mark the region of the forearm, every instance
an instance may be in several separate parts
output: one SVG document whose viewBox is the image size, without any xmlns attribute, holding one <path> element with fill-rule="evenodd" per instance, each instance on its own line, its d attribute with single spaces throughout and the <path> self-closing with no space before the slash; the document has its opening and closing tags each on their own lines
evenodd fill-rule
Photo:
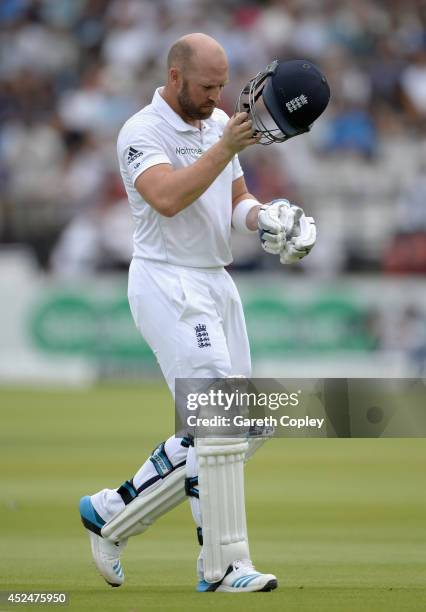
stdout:
<svg viewBox="0 0 426 612">
<path fill-rule="evenodd" d="M 246 190 L 233 199 L 233 215 L 232 220 L 234 229 L 240 233 L 249 233 L 257 230 L 257 219 L 259 210 L 261 206 L 256 198 Z"/>
<path fill-rule="evenodd" d="M 215 144 L 190 166 L 184 168 L 174 169 L 168 163 L 160 163 L 149 168 L 136 179 L 135 186 L 142 198 L 158 212 L 165 216 L 172 217 L 186 208 L 198 199 L 210 186 L 232 160 L 235 154 L 249 146 L 255 144 L 259 141 L 260 136 L 253 136 L 251 119 L 250 121 L 246 112 L 236 114 L 229 120 L 219 141 Z"/>
<path fill-rule="evenodd" d="M 172 216 L 183 210 L 190 205 L 202 195 L 231 161 L 233 157 L 234 153 L 230 151 L 219 141 L 206 152 L 195 162 L 187 167 L 175 170 L 166 174 L 158 187 L 158 197 L 160 201 L 164 201 L 168 209 L 168 213 Z"/>
</svg>

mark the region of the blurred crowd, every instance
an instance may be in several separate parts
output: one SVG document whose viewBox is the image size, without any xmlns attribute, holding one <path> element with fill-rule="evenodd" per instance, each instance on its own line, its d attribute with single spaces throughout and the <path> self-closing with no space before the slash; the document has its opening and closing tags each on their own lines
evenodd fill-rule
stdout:
<svg viewBox="0 0 426 612">
<path fill-rule="evenodd" d="M 422 0 L 358 0 L 354 3 L 337 0 L 271 0 L 267 1 L 205 0 L 4 0 L 0 1 L 0 243 L 23 243 L 33 250 L 41 267 L 66 277 L 103 269 L 126 268 L 131 255 L 132 224 L 118 170 L 115 145 L 119 128 L 128 117 L 151 100 L 154 89 L 164 83 L 166 52 L 180 35 L 196 30 L 212 35 L 224 46 L 230 62 L 231 82 L 224 90 L 223 108 L 231 114 L 242 86 L 273 59 L 307 58 L 320 66 L 331 86 L 332 102 L 311 132 L 280 146 L 254 147 L 240 154 L 249 188 L 262 202 L 283 196 L 301 204 L 318 222 L 319 236 L 316 248 L 297 273 L 331 275 L 349 271 L 382 271 L 389 273 L 426 273 L 426 3 Z M 235 236 L 235 268 L 251 270 L 278 267 L 276 259 L 260 252 L 256 239 L 243 241 Z"/>
</svg>

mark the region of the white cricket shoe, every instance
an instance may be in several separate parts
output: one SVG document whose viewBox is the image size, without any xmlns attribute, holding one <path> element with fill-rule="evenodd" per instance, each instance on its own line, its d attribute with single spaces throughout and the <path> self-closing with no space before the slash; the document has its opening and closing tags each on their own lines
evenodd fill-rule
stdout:
<svg viewBox="0 0 426 612">
<path fill-rule="evenodd" d="M 117 587 L 122 585 L 125 578 L 123 569 L 120 562 L 120 556 L 127 543 L 127 539 L 117 542 L 113 542 L 104 538 L 100 535 L 102 526 L 106 523 L 96 512 L 90 500 L 90 496 L 85 496 L 80 501 L 80 515 L 83 523 L 87 530 L 90 539 L 92 556 L 97 569 L 106 582 L 113 587 Z"/>
<path fill-rule="evenodd" d="M 119 542 L 112 542 L 88 530 L 91 546 L 92 556 L 97 569 L 106 582 L 113 587 L 117 587 L 123 584 L 125 577 L 123 569 L 120 562 L 120 555 L 128 541 L 126 540 Z"/>
<path fill-rule="evenodd" d="M 235 561 L 230 565 L 224 577 L 221 581 L 214 583 L 209 583 L 204 580 L 200 580 L 197 586 L 196 590 L 200 592 L 223 592 L 246 593 L 248 592 L 271 591 L 278 587 L 278 583 L 277 578 L 271 574 L 263 574 L 256 571 L 251 561 L 247 559 Z"/>
</svg>

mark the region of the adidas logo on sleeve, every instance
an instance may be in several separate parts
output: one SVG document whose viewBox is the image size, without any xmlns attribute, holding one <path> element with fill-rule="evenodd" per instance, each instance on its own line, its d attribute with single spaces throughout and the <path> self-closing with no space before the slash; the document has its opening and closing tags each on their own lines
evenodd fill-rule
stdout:
<svg viewBox="0 0 426 612">
<path fill-rule="evenodd" d="M 136 150 L 135 148 L 131 146 L 128 153 L 127 160 L 128 165 L 129 165 L 133 162 L 139 157 L 143 155 L 143 152 L 141 151 Z"/>
</svg>

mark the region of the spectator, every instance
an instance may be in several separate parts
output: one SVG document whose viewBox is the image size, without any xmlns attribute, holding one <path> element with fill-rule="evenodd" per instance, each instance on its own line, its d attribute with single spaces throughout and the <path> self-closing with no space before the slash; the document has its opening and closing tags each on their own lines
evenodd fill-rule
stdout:
<svg viewBox="0 0 426 612">
<path fill-rule="evenodd" d="M 424 178 L 415 175 L 412 160 L 419 158 L 426 125 L 426 86 L 425 15 L 420 1 L 408 4 L 366 0 L 350 4 L 329 0 L 308 1 L 288 0 L 252 1 L 246 4 L 230 0 L 218 0 L 213 4 L 203 0 L 56 0 L 5 0 L 0 3 L 0 121 L 1 241 L 25 241 L 36 249 L 49 250 L 67 223 L 82 223 L 86 214 L 88 226 L 111 197 L 103 189 L 105 174 L 116 173 L 115 141 L 119 125 L 139 107 L 149 102 L 148 93 L 161 82 L 165 50 L 173 39 L 190 30 L 210 33 L 223 43 L 229 56 L 233 78 L 223 97 L 223 109 L 232 114 L 240 87 L 274 58 L 306 57 L 321 65 L 331 85 L 332 97 L 328 111 L 312 133 L 278 147 L 257 148 L 245 161 L 247 177 L 266 202 L 276 191 L 307 206 L 323 227 L 316 267 L 301 267 L 305 274 L 340 273 L 351 260 L 352 270 L 370 269 L 384 261 L 387 271 L 401 271 L 401 261 L 402 237 L 388 250 L 393 235 L 416 236 L 414 252 L 422 254 L 420 230 L 424 198 Z M 240 253 L 250 266 L 269 267 L 267 254 Z M 404 194 L 399 205 L 397 193 L 406 182 L 414 186 Z M 402 217 L 414 227 L 408 228 L 396 220 Z M 350 203 L 352 215 L 340 211 Z M 42 240 L 43 232 L 52 236 L 48 242 Z M 338 238 L 332 222 L 339 222 Z M 397 212 L 409 207 L 410 215 Z M 41 238 L 34 242 L 34 232 Z"/>
</svg>

